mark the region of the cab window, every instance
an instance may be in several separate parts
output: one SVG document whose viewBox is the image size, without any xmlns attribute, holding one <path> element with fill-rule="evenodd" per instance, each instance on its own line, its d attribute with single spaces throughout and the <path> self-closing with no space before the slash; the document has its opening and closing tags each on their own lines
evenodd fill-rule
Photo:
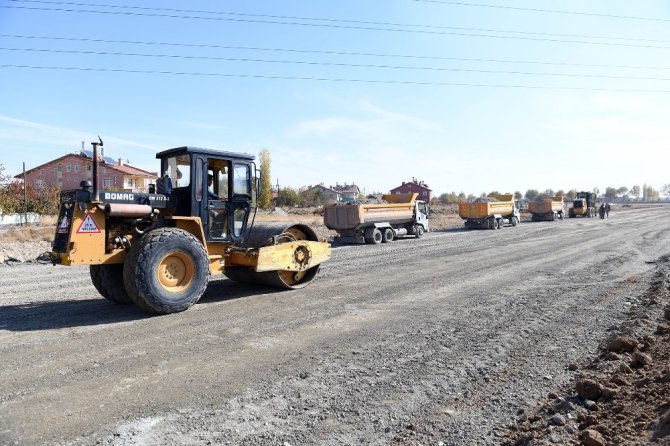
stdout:
<svg viewBox="0 0 670 446">
<path fill-rule="evenodd" d="M 238 195 L 251 195 L 250 184 L 250 166 L 245 164 L 234 164 L 234 175 L 233 194 Z"/>
</svg>

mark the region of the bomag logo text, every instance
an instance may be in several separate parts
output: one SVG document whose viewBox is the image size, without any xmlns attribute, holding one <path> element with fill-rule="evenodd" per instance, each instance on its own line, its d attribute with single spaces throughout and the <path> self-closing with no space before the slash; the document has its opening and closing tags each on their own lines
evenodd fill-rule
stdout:
<svg viewBox="0 0 670 446">
<path fill-rule="evenodd" d="M 105 199 L 108 200 L 128 200 L 132 201 L 134 200 L 134 196 L 133 194 L 123 193 L 105 193 Z"/>
</svg>

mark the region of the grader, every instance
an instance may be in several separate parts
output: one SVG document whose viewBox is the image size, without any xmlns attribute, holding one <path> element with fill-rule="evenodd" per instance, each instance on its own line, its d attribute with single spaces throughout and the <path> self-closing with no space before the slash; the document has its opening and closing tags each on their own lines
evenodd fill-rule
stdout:
<svg viewBox="0 0 670 446">
<path fill-rule="evenodd" d="M 90 265 L 90 275 L 94 286 L 103 297 L 117 304 L 133 303 L 145 311 L 164 314 L 186 310 L 202 297 L 210 276 L 225 274 L 232 281 L 258 283 L 288 289 L 302 288 L 314 279 L 322 262 L 330 258 L 331 248 L 325 239 L 320 240 L 313 229 L 303 224 L 274 224 L 254 225 L 257 207 L 258 178 L 253 156 L 243 154 L 188 147 L 180 147 L 160 152 L 161 175 L 145 194 L 98 189 L 98 152 L 103 142 L 93 142 L 92 180 L 81 181 L 80 189 L 62 192 L 60 211 L 51 256 L 54 264 L 69 265 Z"/>
</svg>

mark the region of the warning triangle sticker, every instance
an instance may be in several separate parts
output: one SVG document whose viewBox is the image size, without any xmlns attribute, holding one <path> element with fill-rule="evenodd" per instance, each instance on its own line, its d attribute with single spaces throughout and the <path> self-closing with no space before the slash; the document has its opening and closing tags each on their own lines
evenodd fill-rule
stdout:
<svg viewBox="0 0 670 446">
<path fill-rule="evenodd" d="M 86 213 L 86 216 L 77 231 L 77 233 L 99 233 L 101 232 L 98 226 L 94 220 L 89 213 Z"/>
</svg>

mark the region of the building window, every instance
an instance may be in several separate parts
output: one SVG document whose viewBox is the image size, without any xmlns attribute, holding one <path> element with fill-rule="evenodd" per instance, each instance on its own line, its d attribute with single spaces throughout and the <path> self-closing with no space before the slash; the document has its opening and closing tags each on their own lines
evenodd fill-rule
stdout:
<svg viewBox="0 0 670 446">
<path fill-rule="evenodd" d="M 125 188 L 132 188 L 133 186 L 133 182 L 132 178 L 126 178 L 125 182 L 126 184 Z"/>
<path fill-rule="evenodd" d="M 81 167 L 77 164 L 75 164 L 74 167 L 74 172 L 79 172 L 80 168 Z"/>
<path fill-rule="evenodd" d="M 114 183 L 113 178 L 104 178 L 103 181 L 103 187 L 109 187 L 113 186 Z"/>
<path fill-rule="evenodd" d="M 89 163 L 86 164 L 86 169 L 87 171 L 91 171 L 92 169 L 92 165 Z"/>
<path fill-rule="evenodd" d="M 40 176 L 43 176 L 45 173 L 45 169 L 40 169 Z"/>
<path fill-rule="evenodd" d="M 62 164 L 57 164 L 57 171 L 62 171 Z"/>
<path fill-rule="evenodd" d="M 71 172 L 71 164 L 67 164 L 65 167 L 66 167 L 66 172 Z"/>
</svg>

